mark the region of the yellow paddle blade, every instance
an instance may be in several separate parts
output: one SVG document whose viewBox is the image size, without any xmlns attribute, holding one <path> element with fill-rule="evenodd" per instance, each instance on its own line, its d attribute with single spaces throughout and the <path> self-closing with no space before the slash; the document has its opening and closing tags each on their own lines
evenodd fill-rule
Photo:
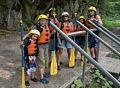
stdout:
<svg viewBox="0 0 120 88">
<path fill-rule="evenodd" d="M 69 62 L 69 67 L 74 67 L 75 65 L 75 57 L 74 52 L 74 48 L 72 48 L 72 50 Z"/>
<path fill-rule="evenodd" d="M 82 58 L 81 66 L 83 66 L 84 62 L 84 55 L 80 56 L 82 57 L 81 60 Z"/>
<path fill-rule="evenodd" d="M 53 51 L 51 64 L 50 69 L 50 74 L 52 75 L 56 75 L 58 70 L 57 69 L 57 64 L 55 51 Z"/>
<path fill-rule="evenodd" d="M 20 87 L 25 88 L 25 78 L 24 67 L 22 67 L 22 86 Z"/>
<path fill-rule="evenodd" d="M 84 55 L 80 56 L 82 57 L 81 60 L 82 58 L 81 66 L 83 66 L 84 62 L 84 57 L 85 59 Z M 90 56 L 90 49 L 88 49 L 87 52 Z M 88 59 L 85 60 L 88 62 Z"/>
</svg>

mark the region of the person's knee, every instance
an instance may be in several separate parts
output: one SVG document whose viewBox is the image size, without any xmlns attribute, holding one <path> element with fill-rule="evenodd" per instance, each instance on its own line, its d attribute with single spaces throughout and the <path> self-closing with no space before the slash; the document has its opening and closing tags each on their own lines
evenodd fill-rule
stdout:
<svg viewBox="0 0 120 88">
<path fill-rule="evenodd" d="M 61 55 L 63 51 L 63 49 L 59 49 L 59 54 Z"/>
</svg>

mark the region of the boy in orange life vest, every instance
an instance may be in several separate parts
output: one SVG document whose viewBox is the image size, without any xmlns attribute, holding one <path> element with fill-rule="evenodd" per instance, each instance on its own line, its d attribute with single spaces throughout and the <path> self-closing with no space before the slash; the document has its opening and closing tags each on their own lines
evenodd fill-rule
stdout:
<svg viewBox="0 0 120 88">
<path fill-rule="evenodd" d="M 87 27 L 90 29 L 96 28 L 95 27 L 87 22 L 88 20 L 92 20 L 92 21 L 96 20 L 102 25 L 103 24 L 100 16 L 98 14 L 97 16 L 96 9 L 96 8 L 92 6 L 88 8 L 88 18 L 86 22 Z M 88 46 L 89 46 L 92 57 L 96 60 L 96 55 L 98 43 L 98 41 L 95 37 L 90 34 L 89 33 L 88 40 Z M 98 32 L 99 31 L 95 32 L 98 36 Z"/>
<path fill-rule="evenodd" d="M 49 83 L 49 81 L 44 77 L 45 75 L 45 62 L 49 62 L 48 51 L 49 44 L 50 38 L 50 31 L 47 25 L 47 16 L 43 14 L 42 14 L 38 17 L 39 25 L 38 27 L 37 25 L 37 30 L 40 31 L 41 34 L 39 38 L 38 39 L 38 46 L 39 50 L 38 59 L 40 68 L 39 72 L 40 76 L 40 82 L 44 83 L 45 84 Z"/>
<path fill-rule="evenodd" d="M 57 63 L 58 63 L 58 70 L 60 70 L 60 60 L 59 60 L 58 54 L 59 54 L 58 46 L 57 46 L 59 41 L 58 40 L 60 40 L 58 36 L 59 36 L 57 31 L 53 29 L 53 27 L 50 26 L 50 25 L 47 26 L 49 27 L 51 34 L 51 36 L 50 36 L 50 43 L 49 43 L 49 57 L 51 61 L 51 51 L 54 51 L 55 50 L 56 53 L 56 57 L 57 57 Z M 59 26 L 59 22 L 58 22 L 58 19 L 55 17 L 56 15 L 55 11 L 57 10 L 55 8 L 51 8 L 49 9 L 49 18 L 48 18 L 48 21 L 50 21 L 53 22 L 56 26 Z M 55 37 L 55 38 L 54 37 Z M 54 40 L 55 39 L 55 40 Z M 54 46 L 54 47 L 53 47 Z"/>
<path fill-rule="evenodd" d="M 62 22 L 60 22 L 60 27 L 59 25 L 60 28 L 65 34 L 73 32 L 73 24 L 74 23 L 70 22 L 69 17 L 69 13 L 67 12 L 63 12 L 61 16 L 62 16 Z M 62 54 L 63 50 L 63 48 L 67 48 L 68 58 L 69 61 L 70 59 L 70 58 L 72 46 L 69 42 L 62 38 L 61 39 L 61 46 L 59 46 L 60 49 L 59 50 L 60 56 Z"/>
<path fill-rule="evenodd" d="M 80 47 L 84 49 L 85 43 L 85 35 L 87 34 L 78 34 L 75 39 L 75 41 Z M 76 32 L 81 31 L 83 31 L 85 29 L 83 28 L 78 24 L 77 24 L 76 28 Z M 84 16 L 80 16 L 78 20 L 85 25 L 85 20 Z M 75 61 L 77 56 L 78 51 L 79 50 L 75 49 Z M 81 56 L 82 56 L 82 55 L 81 54 Z"/>
<path fill-rule="evenodd" d="M 31 30 L 28 36 L 28 37 L 25 38 L 23 44 L 24 42 L 25 48 L 24 46 L 25 52 L 25 74 L 26 72 L 25 77 L 25 81 L 26 79 L 25 84 L 26 86 L 30 86 L 28 79 L 30 77 L 28 77 L 31 73 L 31 80 L 35 82 L 37 82 L 37 79 L 35 78 L 36 64 L 36 56 L 38 53 L 37 40 L 40 35 L 40 32 L 37 30 Z"/>
</svg>

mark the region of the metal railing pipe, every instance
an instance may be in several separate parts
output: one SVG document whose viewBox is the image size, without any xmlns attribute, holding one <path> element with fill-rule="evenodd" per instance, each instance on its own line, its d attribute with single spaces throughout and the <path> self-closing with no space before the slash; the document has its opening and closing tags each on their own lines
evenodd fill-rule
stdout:
<svg viewBox="0 0 120 88">
<path fill-rule="evenodd" d="M 82 75 L 83 79 L 83 83 L 84 87 L 85 88 L 85 81 L 84 83 L 85 79 L 85 75 L 86 63 L 86 59 L 87 59 L 84 55 L 84 57 L 83 70 Z M 88 49 L 88 33 L 87 31 L 85 38 L 85 50 L 87 53 Z"/>
<path fill-rule="evenodd" d="M 81 24 L 81 28 L 82 27 L 88 32 L 95 37 L 102 43 L 112 51 L 119 56 L 120 56 L 120 53 L 115 49 L 103 40 L 90 30 L 84 25 L 80 22 L 78 20 L 77 22 L 80 26 Z"/>
<path fill-rule="evenodd" d="M 84 30 L 82 31 L 70 33 L 66 34 L 71 37 L 72 36 L 77 36 L 79 34 L 85 34 L 87 32 Z M 97 31 L 97 29 L 91 29 L 91 31 Z"/>
<path fill-rule="evenodd" d="M 88 59 L 89 59 L 90 62 L 96 67 L 107 77 L 118 87 L 120 87 L 120 82 L 116 79 L 107 71 L 98 63 L 88 54 L 79 46 L 70 38 L 64 33 L 54 24 L 50 21 L 49 24 L 56 30 L 69 42 L 81 53 Z"/>
<path fill-rule="evenodd" d="M 100 27 L 109 34 L 119 41 L 120 41 L 120 38 L 113 33 L 103 26 L 98 23 L 97 25 Z"/>
<path fill-rule="evenodd" d="M 91 21 L 89 20 L 87 21 L 91 24 L 97 29 L 101 32 L 108 37 L 113 41 L 119 45 L 120 45 L 120 41 L 117 40 L 109 34 L 103 30 Z"/>
</svg>

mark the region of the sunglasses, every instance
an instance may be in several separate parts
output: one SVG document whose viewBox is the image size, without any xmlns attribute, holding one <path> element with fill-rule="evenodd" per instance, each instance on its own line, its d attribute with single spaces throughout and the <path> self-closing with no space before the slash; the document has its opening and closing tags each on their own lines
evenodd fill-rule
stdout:
<svg viewBox="0 0 120 88">
<path fill-rule="evenodd" d="M 68 15 L 64 15 L 63 17 L 68 17 Z"/>
<path fill-rule="evenodd" d="M 89 12 L 93 12 L 95 10 L 89 10 Z"/>
</svg>

